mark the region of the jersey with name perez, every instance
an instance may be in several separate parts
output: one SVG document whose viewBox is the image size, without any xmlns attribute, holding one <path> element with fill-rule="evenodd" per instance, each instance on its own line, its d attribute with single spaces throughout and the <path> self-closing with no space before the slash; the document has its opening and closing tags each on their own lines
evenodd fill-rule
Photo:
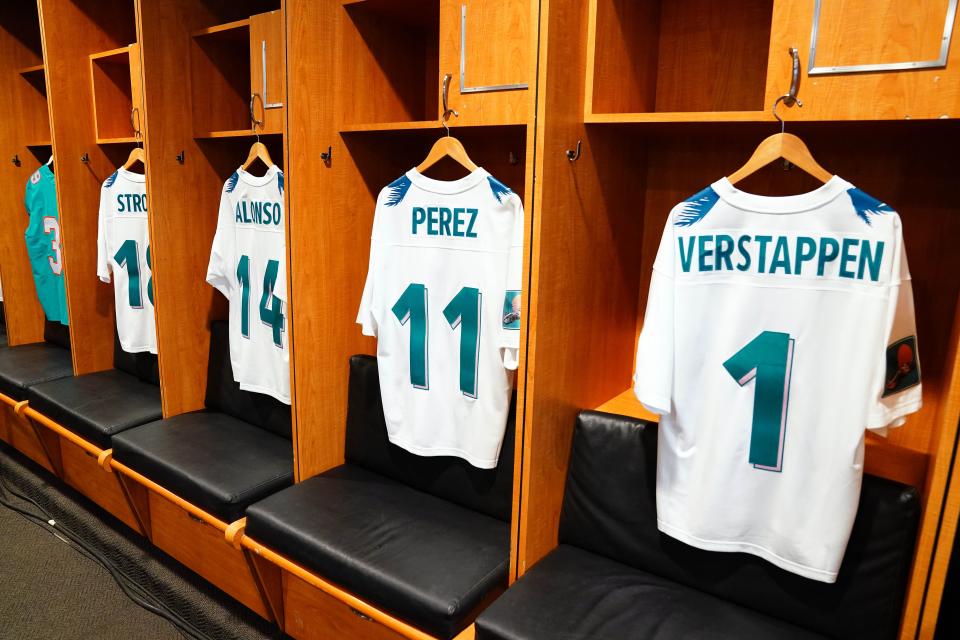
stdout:
<svg viewBox="0 0 960 640">
<path fill-rule="evenodd" d="M 385 418 L 391 442 L 418 455 L 462 457 L 479 468 L 495 468 L 504 435 L 519 344 L 523 225 L 521 198 L 483 169 L 454 182 L 429 179 L 413 169 L 384 189 L 378 199 L 372 236 L 369 270 L 358 318 L 365 334 L 378 337 L 378 364 Z"/>
</svg>

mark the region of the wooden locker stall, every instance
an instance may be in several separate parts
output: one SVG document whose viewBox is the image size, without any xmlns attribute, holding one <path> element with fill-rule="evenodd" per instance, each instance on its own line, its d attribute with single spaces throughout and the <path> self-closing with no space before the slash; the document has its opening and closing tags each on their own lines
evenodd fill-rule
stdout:
<svg viewBox="0 0 960 640">
<path fill-rule="evenodd" d="M 448 107 L 459 112 L 447 120 L 452 134 L 462 141 L 472 159 L 520 195 L 526 211 L 532 210 L 537 3 L 525 1 L 367 0 L 287 0 L 290 243 L 293 352 L 295 388 L 294 403 L 298 482 L 343 463 L 350 355 L 376 352 L 375 341 L 364 336 L 355 321 L 366 276 L 375 203 L 379 190 L 422 161 L 435 141 L 446 132 L 441 126 L 443 78 L 449 75 Z M 346 607 L 342 602 L 309 608 L 303 591 L 316 589 L 285 575 L 287 632 L 299 637 L 324 637 L 322 611 Z M 464 176 L 464 169 L 448 160 L 428 172 L 440 180 Z M 466 10 L 466 91 L 460 92 L 461 22 Z M 522 363 L 517 379 L 521 407 L 524 373 Z M 360 610 L 389 627 L 381 612 Z M 511 84 L 496 91 L 468 89 Z M 517 419 L 517 450 L 523 425 Z M 335 615 L 339 626 L 352 616 Z"/>
<path fill-rule="evenodd" d="M 956 112 L 956 75 L 960 59 L 954 42 L 946 68 L 913 72 L 877 70 L 856 75 L 807 75 L 807 53 L 810 37 L 809 2 L 789 0 L 735 0 L 683 3 L 588 0 L 565 2 L 541 2 L 539 111 L 531 281 L 531 299 L 518 570 L 521 574 L 555 546 L 574 417 L 578 409 L 591 408 L 653 419 L 634 398 L 631 386 L 637 336 L 641 328 L 651 268 L 666 217 L 673 205 L 741 166 L 763 138 L 779 130 L 769 108 L 791 85 L 791 47 L 799 50 L 801 106 L 779 109 L 789 131 L 802 137 L 822 165 L 892 205 L 901 215 L 915 294 L 918 334 L 923 344 L 924 407 L 887 439 L 866 435 L 866 472 L 912 484 L 922 492 L 924 512 L 904 611 L 901 638 L 930 637 L 937 616 L 936 574 L 930 574 L 931 553 L 951 541 L 956 522 L 939 524 L 960 414 L 960 370 L 958 363 L 960 264 L 951 244 L 960 232 L 951 158 L 960 138 L 956 122 L 935 120 Z M 868 29 L 892 30 L 892 15 L 902 3 L 890 3 L 825 23 L 821 15 L 821 35 L 848 43 Z M 745 191 L 767 195 L 803 194 L 819 184 L 797 168 L 787 172 L 776 163 L 742 182 Z M 907 16 L 923 28 L 895 30 L 899 40 L 941 38 L 944 12 L 938 19 Z M 882 48 L 889 38 L 859 43 L 878 52 L 827 47 L 817 55 L 849 54 L 860 62 L 872 55 L 901 56 Z M 568 157 L 582 142 L 578 160 Z M 895 122 L 908 117 L 924 122 Z"/>
<path fill-rule="evenodd" d="M 9 346 L 43 341 L 44 315 L 38 300 L 24 242 L 24 233 L 28 219 L 24 204 L 25 186 L 32 173 L 50 158 L 51 151 L 50 130 L 40 25 L 35 2 L 22 1 L 5 3 L 0 10 L 0 80 L 7 96 L 6 122 L 0 130 L 0 142 L 5 157 L 0 172 L 0 209 L 6 221 L 0 234 L 0 277 L 3 285 L 5 314 Z"/>
<path fill-rule="evenodd" d="M 228 319 L 228 302 L 206 282 L 206 271 L 217 224 L 220 198 L 224 183 L 246 157 L 254 138 L 250 109 L 266 124 L 258 129 L 274 160 L 283 163 L 284 52 L 282 34 L 282 3 L 278 0 L 251 0 L 244 2 L 177 0 L 137 0 L 144 89 L 144 112 L 151 122 L 146 135 L 147 172 L 160 375 L 165 419 L 205 407 L 211 321 Z M 265 618 L 271 618 L 270 606 L 244 554 L 227 544 L 223 536 L 229 525 L 141 475 L 114 462 L 115 468 L 149 490 L 149 514 L 153 543 Z M 267 68 L 269 102 L 251 99 L 253 92 L 261 97 L 264 85 L 263 66 Z M 269 574 L 275 567 L 258 568 L 269 590 Z"/>
<path fill-rule="evenodd" d="M 145 95 L 144 110 L 152 119 L 146 145 L 153 250 L 159 359 L 165 418 L 204 407 L 211 320 L 227 318 L 227 301 L 204 280 L 216 226 L 220 195 L 224 182 L 243 161 L 254 138 L 250 113 L 251 95 L 263 91 L 261 51 L 266 50 L 270 103 L 284 102 L 282 16 L 280 0 L 253 0 L 246 2 L 213 2 L 138 0 Z M 265 127 L 258 129 L 274 160 L 283 164 L 282 107 L 264 109 L 266 102 L 255 100 L 256 119 L 266 119 Z"/>
<path fill-rule="evenodd" d="M 139 105 L 141 92 L 133 0 L 116 0 L 108 5 L 56 0 L 38 4 L 44 56 L 53 62 L 36 72 L 50 103 L 49 108 L 64 260 L 74 371 L 78 375 L 112 368 L 115 324 L 112 287 L 102 284 L 96 276 L 97 238 L 100 185 L 127 156 L 135 141 L 134 130 L 134 107 Z M 143 531 L 116 476 L 103 474 L 97 459 L 103 451 L 47 419 L 30 412 L 25 401 L 17 406 L 10 431 L 29 426 L 33 449 L 42 444 L 42 464 L 134 529 Z M 127 495 L 145 502 L 145 494 L 134 486 Z M 14 446 L 30 449 L 30 443 L 22 441 Z"/>
</svg>

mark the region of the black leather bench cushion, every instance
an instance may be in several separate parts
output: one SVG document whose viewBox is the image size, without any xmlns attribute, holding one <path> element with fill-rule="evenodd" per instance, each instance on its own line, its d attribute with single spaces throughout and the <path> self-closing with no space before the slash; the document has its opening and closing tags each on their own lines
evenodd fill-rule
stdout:
<svg viewBox="0 0 960 640">
<path fill-rule="evenodd" d="M 596 412 L 582 412 L 577 420 L 559 531 L 560 541 L 598 554 L 832 637 L 881 639 L 896 637 L 919 519 L 921 502 L 915 488 L 875 477 L 865 475 L 857 517 L 836 584 L 813 581 L 785 571 L 751 554 L 710 552 L 691 547 L 659 532 L 656 525 L 655 478 L 657 427 L 653 423 Z M 814 510 L 817 504 L 797 506 Z"/>
<path fill-rule="evenodd" d="M 27 400 L 27 389 L 32 385 L 73 375 L 71 352 L 61 347 L 47 343 L 33 343 L 0 350 L 0 392 L 15 400 Z"/>
<path fill-rule="evenodd" d="M 381 398 L 376 357 L 358 354 L 350 359 L 349 399 L 346 432 L 346 460 L 350 462 L 423 491 L 507 522 L 511 518 L 514 457 L 514 411 L 512 407 L 496 469 L 478 469 L 462 459 L 450 456 L 424 457 L 413 454 L 391 443 L 388 439 Z"/>
<path fill-rule="evenodd" d="M 211 337 L 205 405 L 209 409 L 227 414 L 237 419 L 267 430 L 290 440 L 292 430 L 291 407 L 268 395 L 241 390 L 239 384 L 234 379 L 230 355 L 228 323 L 218 320 L 211 325 Z"/>
<path fill-rule="evenodd" d="M 160 419 L 162 415 L 160 391 L 159 387 L 146 383 L 123 371 L 108 370 L 79 376 L 72 376 L 35 385 L 29 388 L 27 397 L 31 407 L 85 439 L 103 449 L 111 448 L 111 436 L 129 428 Z"/>
<path fill-rule="evenodd" d="M 205 510 L 225 522 L 231 522 L 241 517 L 248 505 L 293 483 L 293 455 L 290 441 L 227 415 L 213 412 L 194 412 L 180 415 L 126 430 L 113 436 L 114 458 L 177 495 Z"/>
<path fill-rule="evenodd" d="M 680 584 L 568 545 L 561 545 L 537 564 L 477 618 L 477 640 L 623 640 L 631 638 L 737 640 L 759 638 L 775 638 L 779 640 L 815 639 L 824 637 L 744 607 L 738 606 Z"/>
<path fill-rule="evenodd" d="M 485 597 L 498 587 L 506 585 L 509 550 L 509 528 L 506 523 L 419 491 L 349 463 L 309 479 L 251 506 L 247 511 L 247 535 L 363 599 L 429 633 L 448 639 L 464 628 Z"/>
</svg>

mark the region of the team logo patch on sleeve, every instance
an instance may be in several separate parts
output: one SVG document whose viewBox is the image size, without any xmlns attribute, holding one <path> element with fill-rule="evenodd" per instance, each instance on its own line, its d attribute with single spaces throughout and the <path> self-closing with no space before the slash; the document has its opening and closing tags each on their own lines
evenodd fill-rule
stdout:
<svg viewBox="0 0 960 640">
<path fill-rule="evenodd" d="M 521 310 L 521 300 L 520 291 L 516 290 L 508 290 L 505 295 L 502 319 L 502 329 L 519 330 L 520 326 Z"/>
<path fill-rule="evenodd" d="M 886 354 L 886 368 L 885 385 L 883 397 L 889 396 L 914 386 L 920 383 L 920 371 L 917 357 L 916 342 L 916 336 L 910 336 L 895 342 L 888 347 Z"/>
</svg>

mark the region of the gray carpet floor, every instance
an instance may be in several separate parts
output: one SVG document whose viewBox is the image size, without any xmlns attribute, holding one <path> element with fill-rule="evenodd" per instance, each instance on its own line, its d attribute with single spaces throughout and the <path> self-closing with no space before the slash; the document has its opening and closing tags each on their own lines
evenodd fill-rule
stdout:
<svg viewBox="0 0 960 640">
<path fill-rule="evenodd" d="M 162 640 L 182 638 L 221 640 L 274 640 L 282 637 L 276 628 L 150 544 L 113 517 L 0 440 L 0 499 L 35 515 L 54 519 L 57 525 L 38 524 L 0 504 L 0 640 L 64 640 L 85 639 L 108 640 Z M 182 631 L 164 618 L 136 604 L 124 592 L 110 573 L 79 547 L 83 546 L 107 560 L 115 573 L 126 576 L 131 589 L 171 612 L 186 624 Z M 82 546 L 69 540 L 62 527 L 81 540 Z M 25 501 L 10 491 L 30 499 Z"/>
</svg>

